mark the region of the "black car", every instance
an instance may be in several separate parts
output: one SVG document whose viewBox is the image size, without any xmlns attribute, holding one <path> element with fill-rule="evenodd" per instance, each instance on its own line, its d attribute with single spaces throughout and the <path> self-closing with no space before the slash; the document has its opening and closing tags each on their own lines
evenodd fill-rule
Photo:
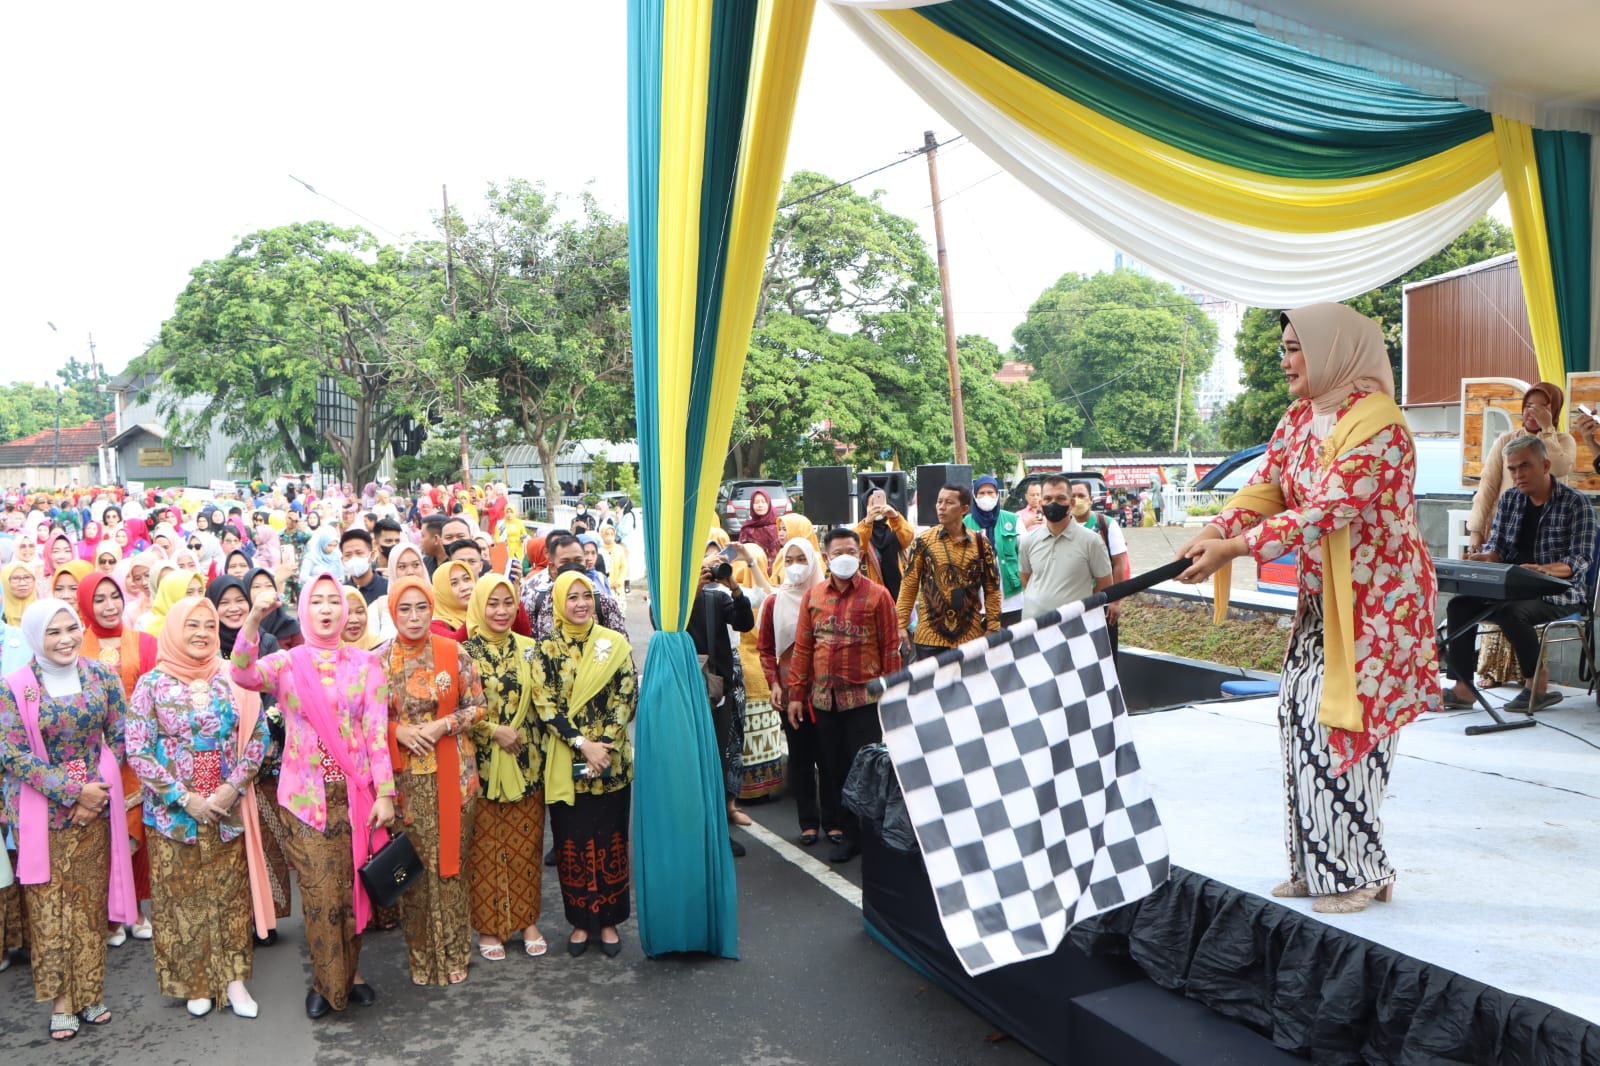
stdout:
<svg viewBox="0 0 1600 1066">
<path fill-rule="evenodd" d="M 750 500 L 755 491 L 765 492 L 771 501 L 774 514 L 780 517 L 793 509 L 787 488 L 781 481 L 774 479 L 742 479 L 724 482 L 719 489 L 716 508 L 720 524 L 730 537 L 737 538 L 742 527 L 750 516 Z"/>
</svg>

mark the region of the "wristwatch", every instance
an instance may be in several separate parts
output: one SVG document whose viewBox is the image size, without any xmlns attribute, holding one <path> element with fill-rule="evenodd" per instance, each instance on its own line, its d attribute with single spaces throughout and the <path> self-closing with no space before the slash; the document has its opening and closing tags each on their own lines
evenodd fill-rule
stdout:
<svg viewBox="0 0 1600 1066">
<path fill-rule="evenodd" d="M 576 752 L 581 752 L 585 738 L 580 735 L 571 741 L 571 747 Z"/>
</svg>

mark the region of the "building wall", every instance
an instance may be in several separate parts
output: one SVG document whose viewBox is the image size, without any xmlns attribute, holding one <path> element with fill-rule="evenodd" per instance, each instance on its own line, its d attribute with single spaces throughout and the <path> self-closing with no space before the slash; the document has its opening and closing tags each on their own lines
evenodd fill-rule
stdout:
<svg viewBox="0 0 1600 1066">
<path fill-rule="evenodd" d="M 21 485 L 36 486 L 66 485 L 75 480 L 80 485 L 91 485 L 97 482 L 96 470 L 93 464 L 85 463 L 70 465 L 64 463 L 59 469 L 50 466 L 0 467 L 0 486 L 11 488 Z"/>
<path fill-rule="evenodd" d="M 1518 266 L 1514 257 L 1507 257 L 1477 269 L 1468 269 L 1430 281 L 1407 286 L 1404 291 L 1404 403 L 1459 403 L 1462 378 L 1502 377 L 1538 382 L 1539 376 Z"/>
<path fill-rule="evenodd" d="M 118 474 L 121 480 L 172 483 L 205 487 L 211 480 L 243 476 L 243 472 L 235 473 L 229 466 L 228 455 L 235 442 L 232 437 L 214 431 L 208 439 L 203 454 L 198 449 L 171 447 L 149 433 L 138 433 L 117 448 Z M 144 403 L 137 402 L 135 393 L 130 390 L 121 394 L 123 404 L 119 412 L 119 427 L 124 428 L 140 424 L 165 425 L 165 420 L 157 411 L 154 397 Z M 141 449 L 166 449 L 173 452 L 173 464 L 165 467 L 147 467 L 139 465 L 137 452 Z"/>
</svg>

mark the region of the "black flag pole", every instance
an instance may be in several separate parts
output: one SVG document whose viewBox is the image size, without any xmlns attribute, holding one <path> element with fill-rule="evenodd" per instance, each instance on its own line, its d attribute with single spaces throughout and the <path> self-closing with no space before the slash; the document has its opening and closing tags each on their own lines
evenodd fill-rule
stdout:
<svg viewBox="0 0 1600 1066">
<path fill-rule="evenodd" d="M 1113 585 L 1084 599 L 1085 608 L 1090 610 L 1146 590 L 1158 584 L 1175 578 L 1194 564 L 1190 559 L 1176 559 L 1162 566 Z"/>
</svg>

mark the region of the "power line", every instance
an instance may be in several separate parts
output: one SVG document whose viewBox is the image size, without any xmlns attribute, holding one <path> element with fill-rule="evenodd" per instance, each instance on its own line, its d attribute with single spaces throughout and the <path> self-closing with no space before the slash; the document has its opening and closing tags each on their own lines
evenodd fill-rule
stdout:
<svg viewBox="0 0 1600 1066">
<path fill-rule="evenodd" d="M 834 184 L 784 203 L 778 204 L 778 211 L 811 201 L 839 188 L 851 185 L 865 178 L 925 155 L 930 149 L 926 146 L 905 153 L 901 157 L 849 179 Z M 958 134 L 948 140 L 934 144 L 932 148 L 941 148 L 964 139 L 964 135 Z"/>
</svg>

